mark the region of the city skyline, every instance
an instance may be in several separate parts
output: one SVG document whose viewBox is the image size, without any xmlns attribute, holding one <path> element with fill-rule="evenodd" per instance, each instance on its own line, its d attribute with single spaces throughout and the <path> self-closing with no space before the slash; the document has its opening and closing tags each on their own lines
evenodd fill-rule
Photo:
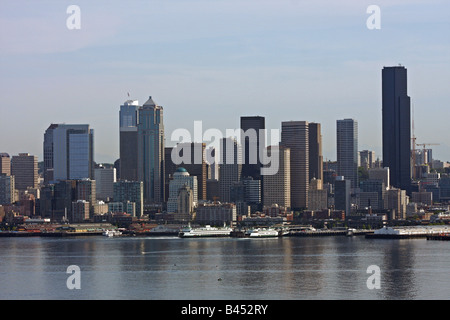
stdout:
<svg viewBox="0 0 450 320">
<path fill-rule="evenodd" d="M 238 1 L 208 3 L 203 1 L 165 3 L 157 1 L 148 4 L 138 3 L 108 2 L 106 11 L 102 4 L 78 1 L 81 12 L 81 30 L 66 29 L 67 5 L 48 1 L 24 6 L 22 1 L 2 3 L 0 36 L 4 43 L 0 63 L 1 77 L 2 116 L 6 113 L 13 119 L 21 118 L 24 130 L 11 138 L 2 141 L 1 151 L 13 155 L 26 152 L 37 156 L 43 162 L 41 133 L 52 123 L 86 123 L 95 129 L 95 162 L 113 162 L 119 158 L 118 108 L 125 100 L 134 99 L 143 102 L 150 94 L 165 108 L 165 130 L 167 135 L 177 128 L 192 129 L 194 121 L 203 120 L 205 128 L 239 128 L 239 116 L 265 116 L 267 129 L 281 129 L 281 122 L 290 120 L 321 123 L 322 128 L 324 160 L 336 160 L 335 123 L 336 119 L 353 118 L 360 124 L 359 150 L 374 150 L 378 158 L 382 159 L 381 110 L 381 70 L 384 66 L 405 65 L 408 69 L 408 89 L 415 118 L 415 134 L 418 143 L 439 143 L 433 150 L 433 156 L 443 161 L 450 161 L 450 147 L 445 138 L 449 95 L 446 85 L 450 70 L 449 55 L 450 45 L 445 35 L 449 22 L 447 15 L 449 4 L 439 1 L 418 1 L 414 3 L 380 1 L 382 22 L 380 30 L 369 30 L 366 26 L 368 2 L 331 4 L 321 1 L 314 4 L 306 4 L 299 1 L 262 2 Z M 15 121 L 3 121 L 0 130 L 1 136 L 10 136 L 16 127 Z M 175 145 L 166 138 L 166 146 Z"/>
</svg>

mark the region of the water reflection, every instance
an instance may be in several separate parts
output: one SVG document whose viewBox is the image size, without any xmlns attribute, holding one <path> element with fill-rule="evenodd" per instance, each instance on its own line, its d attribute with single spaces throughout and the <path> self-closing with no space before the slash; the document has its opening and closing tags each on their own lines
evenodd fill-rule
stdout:
<svg viewBox="0 0 450 320">
<path fill-rule="evenodd" d="M 225 299 L 233 300 L 280 299 L 415 299 L 448 298 L 450 294 L 449 278 L 447 274 L 450 257 L 447 244 L 422 240 L 375 240 L 362 237 L 291 238 L 271 239 L 237 239 L 119 238 L 91 237 L 71 239 L 33 239 L 5 238 L 0 244 L 0 298 L 7 299 Z M 66 288 L 67 267 L 73 264 L 81 268 L 81 290 L 70 290 Z M 366 271 L 369 265 L 378 265 L 381 270 L 381 290 L 371 290 L 365 285 L 369 275 Z"/>
<path fill-rule="evenodd" d="M 381 285 L 383 294 L 385 299 L 393 300 L 394 299 L 412 299 L 416 298 L 417 292 L 415 280 L 416 276 L 414 271 L 415 263 L 415 244 L 417 240 L 396 240 L 387 242 L 384 246 L 385 256 L 384 254 L 383 266 L 380 266 L 381 269 L 382 279 Z"/>
</svg>

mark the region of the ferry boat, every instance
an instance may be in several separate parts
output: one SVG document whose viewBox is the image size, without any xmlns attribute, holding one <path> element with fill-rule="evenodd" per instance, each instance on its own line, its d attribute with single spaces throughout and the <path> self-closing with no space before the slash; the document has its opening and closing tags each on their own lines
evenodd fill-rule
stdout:
<svg viewBox="0 0 450 320">
<path fill-rule="evenodd" d="M 279 235 L 280 235 L 278 231 L 272 228 L 267 228 L 269 229 L 262 228 L 264 229 L 254 229 L 249 231 L 249 237 L 253 238 L 270 237 L 279 237 Z"/>
<path fill-rule="evenodd" d="M 147 232 L 147 235 L 154 236 L 161 236 L 172 235 L 176 236 L 179 233 L 180 229 L 176 227 L 171 227 L 164 225 L 158 225 Z"/>
<path fill-rule="evenodd" d="M 450 232 L 450 228 L 445 225 L 443 226 L 398 226 L 394 227 L 384 226 L 383 228 L 376 230 L 371 234 L 367 234 L 365 238 L 390 238 L 388 239 L 396 238 L 394 239 L 403 238 L 418 238 L 436 235 L 442 233 L 446 233 Z"/>
<path fill-rule="evenodd" d="M 122 235 L 122 232 L 118 230 L 104 230 L 102 234 L 104 235 L 102 236 L 112 237 Z"/>
<path fill-rule="evenodd" d="M 230 236 L 231 232 L 233 231 L 232 228 L 226 227 L 219 228 L 215 227 L 211 227 L 210 225 L 206 225 L 205 227 L 195 228 L 193 228 L 189 226 L 181 229 L 178 235 L 178 236 L 183 238 L 194 237 L 226 237 Z"/>
</svg>

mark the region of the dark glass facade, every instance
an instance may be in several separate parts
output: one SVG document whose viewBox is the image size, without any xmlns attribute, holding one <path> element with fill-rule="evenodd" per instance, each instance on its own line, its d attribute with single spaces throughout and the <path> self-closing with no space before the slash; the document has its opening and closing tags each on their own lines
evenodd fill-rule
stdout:
<svg viewBox="0 0 450 320">
<path fill-rule="evenodd" d="M 383 160 L 383 167 L 390 167 L 390 184 L 394 187 L 405 190 L 409 193 L 411 190 L 411 127 L 410 98 L 407 94 L 407 69 L 401 65 L 394 67 L 384 67 L 382 71 L 382 128 Z"/>
</svg>

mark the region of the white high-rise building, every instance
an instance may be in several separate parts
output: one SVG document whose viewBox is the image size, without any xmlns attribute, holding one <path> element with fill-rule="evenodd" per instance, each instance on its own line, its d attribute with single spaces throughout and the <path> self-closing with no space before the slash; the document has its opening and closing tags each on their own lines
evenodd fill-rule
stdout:
<svg viewBox="0 0 450 320">
<path fill-rule="evenodd" d="M 174 174 L 172 179 L 169 184 L 169 196 L 167 204 L 167 212 L 174 213 L 178 212 L 178 199 L 180 190 L 186 185 L 193 191 L 193 205 L 196 206 L 198 202 L 198 185 L 196 176 L 190 176 L 190 175 L 185 168 L 179 167 Z"/>
</svg>

